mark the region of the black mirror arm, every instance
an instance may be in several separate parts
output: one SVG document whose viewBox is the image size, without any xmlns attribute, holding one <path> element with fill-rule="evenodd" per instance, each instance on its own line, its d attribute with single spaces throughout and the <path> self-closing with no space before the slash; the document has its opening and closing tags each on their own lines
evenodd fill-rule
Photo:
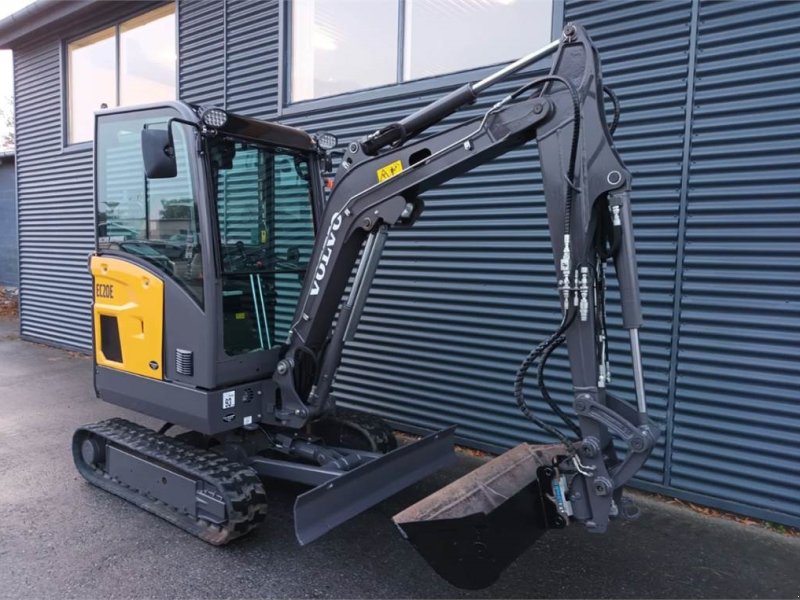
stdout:
<svg viewBox="0 0 800 600">
<path fill-rule="evenodd" d="M 344 157 L 345 151 L 343 150 L 331 150 L 323 153 L 322 152 L 323 172 L 327 174 L 329 173 L 333 173 L 333 158 L 336 156 Z"/>
<path fill-rule="evenodd" d="M 205 127 L 201 126 L 199 123 L 176 117 L 172 117 L 167 123 L 167 129 L 169 137 L 170 145 L 174 149 L 174 143 L 172 129 L 172 124 L 176 122 L 178 123 L 187 125 L 193 127 L 200 135 L 206 133 Z M 197 140 L 197 150 L 199 154 L 203 153 L 202 143 L 199 137 Z"/>
</svg>

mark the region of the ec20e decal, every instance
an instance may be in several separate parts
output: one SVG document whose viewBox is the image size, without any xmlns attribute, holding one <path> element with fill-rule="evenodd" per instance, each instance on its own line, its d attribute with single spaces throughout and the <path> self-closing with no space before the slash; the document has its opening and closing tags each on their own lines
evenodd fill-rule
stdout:
<svg viewBox="0 0 800 600">
<path fill-rule="evenodd" d="M 112 284 L 95 284 L 95 297 L 99 298 L 103 298 L 114 299 L 114 290 Z"/>
</svg>

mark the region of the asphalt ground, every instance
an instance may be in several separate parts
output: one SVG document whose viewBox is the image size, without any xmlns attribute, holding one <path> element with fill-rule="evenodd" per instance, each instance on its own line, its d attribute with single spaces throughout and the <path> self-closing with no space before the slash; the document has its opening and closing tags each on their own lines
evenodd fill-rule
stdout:
<svg viewBox="0 0 800 600">
<path fill-rule="evenodd" d="M 85 356 L 18 340 L 15 321 L 0 319 L 0 598 L 428 598 L 800 598 L 800 539 L 718 518 L 705 516 L 657 499 L 639 497 L 644 515 L 632 523 L 616 523 L 606 535 L 592 535 L 577 526 L 547 533 L 491 587 L 478 592 L 464 592 L 440 580 L 396 531 L 389 517 L 475 466 L 475 458 L 463 457 L 455 468 L 438 474 L 376 506 L 304 548 L 294 540 L 291 516 L 293 498 L 299 489 L 282 483 L 267 485 L 270 503 L 268 518 L 257 531 L 225 548 L 211 547 L 154 516 L 85 483 L 72 466 L 69 441 L 76 426 L 119 415 L 154 427 L 157 423 L 93 398 L 90 359 Z"/>
</svg>

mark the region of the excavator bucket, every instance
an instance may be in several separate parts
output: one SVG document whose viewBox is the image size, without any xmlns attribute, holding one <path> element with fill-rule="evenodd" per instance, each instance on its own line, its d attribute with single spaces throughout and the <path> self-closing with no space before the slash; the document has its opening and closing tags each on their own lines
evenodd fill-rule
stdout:
<svg viewBox="0 0 800 600">
<path fill-rule="evenodd" d="M 567 454 L 563 445 L 532 445 L 523 443 L 464 476 L 394 516 L 393 520 L 407 539 L 438 574 L 453 585 L 465 589 L 482 589 L 496 581 L 501 572 L 548 529 L 565 527 L 567 521 L 558 513 L 551 491 L 551 481 L 556 471 L 552 467 L 555 458 Z"/>
</svg>

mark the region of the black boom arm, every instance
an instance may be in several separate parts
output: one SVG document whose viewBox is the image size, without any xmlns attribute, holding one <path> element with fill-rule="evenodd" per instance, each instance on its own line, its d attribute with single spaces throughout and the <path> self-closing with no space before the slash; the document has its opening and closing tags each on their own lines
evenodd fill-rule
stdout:
<svg viewBox="0 0 800 600">
<path fill-rule="evenodd" d="M 561 329 L 549 345 L 567 339 L 581 436 L 580 447 L 571 446 L 581 469 L 592 470 L 596 489 L 586 491 L 591 501 L 578 519 L 609 513 L 614 492 L 639 468 L 655 443 L 657 429 L 646 416 L 638 341 L 641 312 L 629 204 L 631 178 L 615 149 L 604 114 L 602 78 L 597 53 L 584 29 L 568 24 L 561 39 L 475 84 L 468 84 L 406 118 L 348 146 L 320 222 L 320 228 L 282 360 L 273 377 L 280 390 L 280 403 L 263 420 L 295 428 L 333 408 L 331 389 L 344 344 L 353 335 L 389 229 L 411 226 L 423 210 L 422 193 L 535 138 L 539 146 L 546 203 L 564 317 Z M 631 331 L 638 407 L 630 406 L 604 393 L 609 378 L 603 297 L 605 260 L 614 258 L 621 291 L 624 326 Z M 493 106 L 482 116 L 421 140 L 414 137 L 471 101 L 490 85 L 546 54 L 555 52 L 551 74 L 535 79 Z M 612 456 L 611 435 L 624 439 L 632 449 L 621 463 Z M 342 298 L 356 262 L 358 266 L 347 298 Z"/>
</svg>

